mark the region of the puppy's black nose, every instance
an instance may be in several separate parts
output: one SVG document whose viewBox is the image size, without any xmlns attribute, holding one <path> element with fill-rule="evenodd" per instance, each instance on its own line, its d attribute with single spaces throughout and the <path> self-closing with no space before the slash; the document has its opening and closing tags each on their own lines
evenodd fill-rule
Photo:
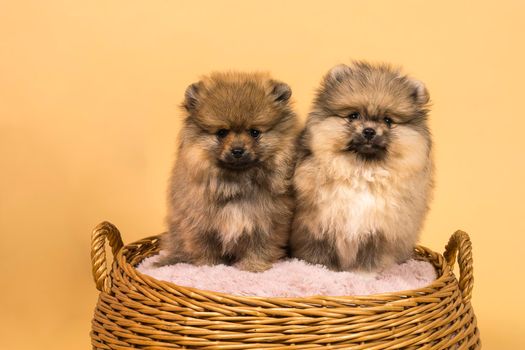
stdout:
<svg viewBox="0 0 525 350">
<path fill-rule="evenodd" d="M 365 128 L 362 133 L 366 139 L 370 140 L 375 136 L 376 132 L 374 129 L 370 128 Z"/>
<path fill-rule="evenodd" d="M 236 158 L 241 158 L 245 151 L 243 148 L 235 148 L 231 150 L 231 154 Z"/>
</svg>

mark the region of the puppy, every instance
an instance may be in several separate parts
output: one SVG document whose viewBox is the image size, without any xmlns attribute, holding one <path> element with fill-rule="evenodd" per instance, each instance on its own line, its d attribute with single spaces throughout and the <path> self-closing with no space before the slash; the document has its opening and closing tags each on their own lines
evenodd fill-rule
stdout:
<svg viewBox="0 0 525 350">
<path fill-rule="evenodd" d="M 288 240 L 293 211 L 293 200 L 291 194 L 291 184 L 295 159 L 295 145 L 299 128 L 297 118 L 290 104 L 291 89 L 287 84 L 271 79 L 267 74 L 227 73 L 214 73 L 187 88 L 183 105 L 186 115 L 179 137 L 178 151 L 169 186 L 168 213 L 168 232 L 161 238 L 161 247 L 164 251 L 158 266 L 182 262 L 200 265 L 229 264 L 248 271 L 262 271 L 267 269 L 277 260 L 285 256 L 285 247 Z"/>
<path fill-rule="evenodd" d="M 374 65 L 357 61 L 350 66 L 342 65 L 334 67 L 324 78 L 319 89 L 300 140 L 299 157 L 294 177 L 294 186 L 297 198 L 297 204 L 290 241 L 291 256 L 316 264 L 322 264 L 333 270 L 359 270 L 373 272 L 410 258 L 426 215 L 433 185 L 432 144 L 427 121 L 429 94 L 421 82 L 413 80 L 387 65 Z"/>
</svg>

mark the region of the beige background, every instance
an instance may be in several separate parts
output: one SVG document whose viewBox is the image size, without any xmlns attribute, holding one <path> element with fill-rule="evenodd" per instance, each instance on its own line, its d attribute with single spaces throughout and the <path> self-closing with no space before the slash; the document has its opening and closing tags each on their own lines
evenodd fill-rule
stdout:
<svg viewBox="0 0 525 350">
<path fill-rule="evenodd" d="M 186 86 L 213 69 L 268 70 L 292 86 L 298 112 L 305 117 L 320 77 L 333 65 L 355 58 L 402 64 L 408 72 L 427 83 L 434 103 L 431 119 L 437 154 L 437 185 L 434 203 L 420 242 L 441 252 L 452 231 L 460 227 L 471 234 L 474 245 L 476 281 L 473 300 L 485 349 L 519 349 L 525 336 L 523 280 L 525 147 L 523 110 L 525 7 L 521 1 L 323 1 L 315 4 L 304 1 L 208 1 L 0 1 L 0 216 L 2 278 L 0 288 L 0 348 L 5 349 L 89 349 L 90 319 L 98 296 L 91 278 L 89 253 L 91 227 L 106 218 L 119 226 L 127 243 L 163 230 L 165 188 L 181 118 L 178 107 Z"/>
</svg>

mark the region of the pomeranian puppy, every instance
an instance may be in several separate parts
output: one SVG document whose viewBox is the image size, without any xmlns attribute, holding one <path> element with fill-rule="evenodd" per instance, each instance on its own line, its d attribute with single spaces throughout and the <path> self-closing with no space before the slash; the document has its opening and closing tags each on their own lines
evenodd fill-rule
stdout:
<svg viewBox="0 0 525 350">
<path fill-rule="evenodd" d="M 374 272 L 410 258 L 426 215 L 433 185 L 432 144 L 427 122 L 429 95 L 423 83 L 412 79 L 387 65 L 374 65 L 363 62 L 354 62 L 351 66 L 341 65 L 334 67 L 323 79 L 300 139 L 299 154 L 293 182 L 297 200 L 290 242 L 291 256 L 316 264 L 322 264 L 333 270 L 357 270 Z"/>
<path fill-rule="evenodd" d="M 179 137 L 178 151 L 169 186 L 168 213 L 168 231 L 161 239 L 162 254 L 158 266 L 182 262 L 198 265 L 229 264 L 248 271 L 262 271 L 271 267 L 272 263 L 285 256 L 285 248 L 288 240 L 293 212 L 293 199 L 291 195 L 291 184 L 295 159 L 295 145 L 299 131 L 298 121 L 290 103 L 291 89 L 287 84 L 271 79 L 269 74 L 213 73 L 187 88 L 183 105 L 186 115 Z"/>
</svg>

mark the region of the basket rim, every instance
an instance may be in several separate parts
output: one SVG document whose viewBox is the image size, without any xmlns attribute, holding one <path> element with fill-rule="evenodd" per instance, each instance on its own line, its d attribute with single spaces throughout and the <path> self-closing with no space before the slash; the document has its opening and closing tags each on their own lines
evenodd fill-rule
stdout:
<svg viewBox="0 0 525 350">
<path fill-rule="evenodd" d="M 376 303 L 387 302 L 392 302 L 398 300 L 404 300 L 415 297 L 424 297 L 436 290 L 441 289 L 449 283 L 450 279 L 456 280 L 455 274 L 442 254 L 436 252 L 422 245 L 418 245 L 414 247 L 414 252 L 419 259 L 431 263 L 436 270 L 438 277 L 428 285 L 422 288 L 375 294 L 346 296 L 307 295 L 300 297 L 279 297 L 245 296 L 201 289 L 193 287 L 183 286 L 170 282 L 158 279 L 138 271 L 135 267 L 145 259 L 156 254 L 150 254 L 141 256 L 139 261 L 136 265 L 132 265 L 127 259 L 126 254 L 135 247 L 146 244 L 155 245 L 159 241 L 161 234 L 147 237 L 125 245 L 115 256 L 114 263 L 118 265 L 131 278 L 135 280 L 138 279 L 150 286 L 155 286 L 163 290 L 176 290 L 183 294 L 193 297 L 200 295 L 207 299 L 224 302 L 228 300 L 234 301 L 235 304 L 240 303 L 246 303 L 251 301 L 258 304 L 262 302 L 279 304 L 284 303 L 306 303 L 311 304 L 314 300 L 321 303 L 334 301 L 339 302 L 343 301 L 350 305 L 354 299 L 357 304 L 367 301 Z"/>
</svg>

